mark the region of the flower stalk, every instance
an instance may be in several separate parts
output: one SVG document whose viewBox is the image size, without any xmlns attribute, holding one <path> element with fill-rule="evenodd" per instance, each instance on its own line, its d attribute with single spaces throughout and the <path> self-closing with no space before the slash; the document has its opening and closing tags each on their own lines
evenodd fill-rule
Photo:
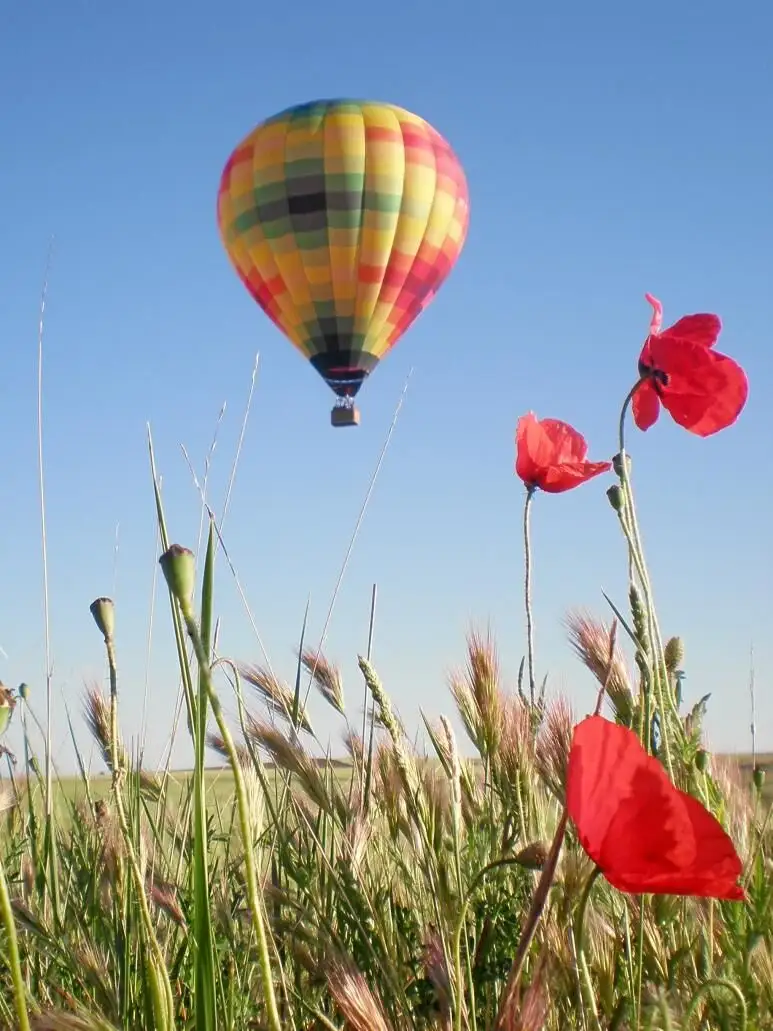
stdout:
<svg viewBox="0 0 773 1031">
<path fill-rule="evenodd" d="M 114 640 L 115 617 L 113 601 L 107 597 L 94 600 L 90 608 L 93 618 L 104 639 L 109 670 L 110 690 L 110 747 L 113 795 L 120 829 L 139 906 L 141 922 L 149 951 L 148 970 L 156 1027 L 161 1031 L 171 1031 L 174 1027 L 174 1004 L 172 990 L 165 959 L 154 930 L 141 870 L 132 839 L 124 805 L 122 783 L 125 772 L 122 767 L 118 744 L 117 701 L 118 697 L 117 664 Z"/>
<path fill-rule="evenodd" d="M 537 488 L 531 485 L 527 486 L 523 517 L 524 559 L 524 593 L 527 645 L 527 660 L 530 704 L 533 710 L 535 703 L 534 641 L 531 590 L 531 547 L 530 516 L 532 500 Z"/>
<path fill-rule="evenodd" d="M 192 602 L 195 571 L 195 563 L 192 551 L 173 544 L 159 559 L 168 587 L 178 603 L 185 627 L 192 644 L 201 676 L 233 773 L 240 829 L 244 850 L 245 871 L 252 924 L 257 940 L 262 987 L 271 1031 L 282 1031 L 270 959 L 268 939 L 264 921 L 262 897 L 258 887 L 248 796 L 235 743 L 225 719 L 219 697 L 214 689 L 210 664 L 195 617 Z"/>
</svg>

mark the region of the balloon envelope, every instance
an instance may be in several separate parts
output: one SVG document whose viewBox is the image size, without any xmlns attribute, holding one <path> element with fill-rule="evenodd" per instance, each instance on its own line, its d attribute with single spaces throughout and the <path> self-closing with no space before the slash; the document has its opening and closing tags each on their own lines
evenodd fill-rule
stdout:
<svg viewBox="0 0 773 1031">
<path fill-rule="evenodd" d="M 366 378 L 435 295 L 459 256 L 468 230 L 469 202 L 466 175 L 448 143 L 423 119 L 391 104 L 345 100 L 323 100 L 291 107 L 257 126 L 233 151 L 222 174 L 218 199 L 218 219 L 221 236 L 232 264 L 254 299 L 341 398 L 353 398 Z"/>
</svg>

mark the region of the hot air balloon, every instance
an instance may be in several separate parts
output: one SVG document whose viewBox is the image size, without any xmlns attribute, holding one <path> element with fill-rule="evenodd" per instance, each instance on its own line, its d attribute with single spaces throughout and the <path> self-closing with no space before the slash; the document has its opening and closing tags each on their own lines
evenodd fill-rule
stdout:
<svg viewBox="0 0 773 1031">
<path fill-rule="evenodd" d="M 218 197 L 218 219 L 221 238 L 233 266 L 252 297 L 323 378 L 338 397 L 330 418 L 334 426 L 357 425 L 360 417 L 353 400 L 367 377 L 431 300 L 458 259 L 468 228 L 469 197 L 464 171 L 447 141 L 422 118 L 391 104 L 350 100 L 322 100 L 291 107 L 258 125 L 233 151 L 222 173 Z"/>
</svg>

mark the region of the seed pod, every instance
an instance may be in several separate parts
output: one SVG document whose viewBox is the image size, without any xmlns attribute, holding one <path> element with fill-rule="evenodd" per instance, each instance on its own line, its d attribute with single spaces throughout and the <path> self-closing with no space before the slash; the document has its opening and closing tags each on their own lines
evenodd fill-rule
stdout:
<svg viewBox="0 0 773 1031">
<path fill-rule="evenodd" d="M 612 485 L 606 492 L 609 501 L 612 508 L 618 513 L 622 511 L 624 504 L 625 495 L 623 489 L 618 485 Z"/>
<path fill-rule="evenodd" d="M 536 841 L 529 844 L 516 854 L 514 858 L 517 863 L 522 866 L 532 870 L 541 869 L 547 860 L 549 853 L 549 845 L 541 841 Z"/>
<path fill-rule="evenodd" d="M 623 455 L 619 453 L 613 457 L 612 461 L 613 471 L 619 478 L 622 477 L 623 471 Z M 625 453 L 625 472 L 630 474 L 631 464 L 631 459 L 629 454 Z"/>
<path fill-rule="evenodd" d="M 174 543 L 159 559 L 160 564 L 169 589 L 176 599 L 184 608 L 190 606 L 193 597 L 195 584 L 195 559 L 192 551 Z"/>
<path fill-rule="evenodd" d="M 113 640 L 115 623 L 114 604 L 110 598 L 105 597 L 101 597 L 92 602 L 90 606 L 90 610 L 98 629 L 106 640 Z"/>
</svg>

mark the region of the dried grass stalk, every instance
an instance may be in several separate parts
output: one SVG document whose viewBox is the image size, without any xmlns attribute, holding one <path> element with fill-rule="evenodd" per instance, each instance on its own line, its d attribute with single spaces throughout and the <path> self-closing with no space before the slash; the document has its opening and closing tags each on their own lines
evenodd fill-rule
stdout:
<svg viewBox="0 0 773 1031">
<path fill-rule="evenodd" d="M 330 993 L 347 1024 L 354 1031 L 392 1031 L 380 1001 L 367 984 L 363 975 L 351 962 L 337 958 L 326 965 L 325 974 Z"/>
<path fill-rule="evenodd" d="M 342 679 L 339 668 L 319 653 L 312 649 L 305 649 L 300 656 L 301 663 L 312 678 L 314 684 L 324 699 L 341 715 L 345 715 L 345 706 Z"/>
<path fill-rule="evenodd" d="M 311 734 L 313 730 L 304 707 L 300 705 L 295 724 L 293 724 L 293 718 L 295 703 L 295 696 L 293 691 L 270 671 L 263 667 L 247 664 L 243 664 L 238 666 L 240 676 L 258 692 L 266 704 L 270 712 L 282 718 L 299 729 Z"/>
<path fill-rule="evenodd" d="M 606 692 L 616 714 L 626 726 L 630 726 L 633 717 L 634 695 L 631 678 L 622 652 L 616 644 L 610 665 L 610 641 L 611 627 L 584 612 L 576 611 L 569 614 L 565 621 L 570 642 L 577 655 L 601 685 L 606 685 Z"/>
<path fill-rule="evenodd" d="M 497 651 L 489 632 L 484 639 L 473 631 L 467 638 L 467 661 L 464 670 L 453 673 L 450 678 L 450 688 L 466 731 L 472 742 L 484 758 L 494 756 L 500 743 L 502 720 L 502 694 L 500 690 L 499 663 Z"/>
</svg>

